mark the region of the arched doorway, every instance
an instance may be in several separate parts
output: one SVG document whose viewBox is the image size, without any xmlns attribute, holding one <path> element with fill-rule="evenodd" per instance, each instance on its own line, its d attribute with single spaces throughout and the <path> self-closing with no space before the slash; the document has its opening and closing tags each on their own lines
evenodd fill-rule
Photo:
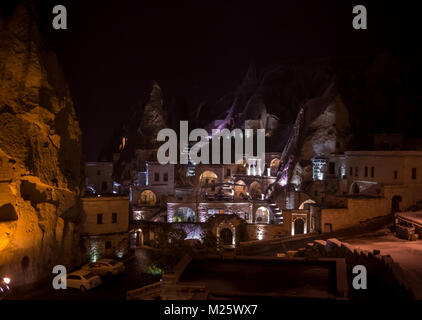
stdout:
<svg viewBox="0 0 422 320">
<path fill-rule="evenodd" d="M 179 207 L 175 212 L 173 218 L 173 222 L 196 222 L 196 216 L 195 211 L 188 207 Z"/>
<path fill-rule="evenodd" d="M 253 182 L 252 182 L 249 188 L 249 192 L 252 197 L 255 198 L 261 199 L 263 193 L 262 188 L 259 182 L 255 181 Z"/>
<path fill-rule="evenodd" d="M 131 248 L 135 248 L 143 245 L 143 234 L 142 229 L 135 229 L 137 230 L 132 230 L 130 233 L 130 246 Z"/>
<path fill-rule="evenodd" d="M 138 204 L 144 206 L 152 206 L 156 205 L 157 201 L 157 197 L 156 197 L 155 193 L 150 190 L 144 190 L 139 196 L 138 200 Z"/>
<path fill-rule="evenodd" d="M 304 220 L 300 218 L 297 218 L 294 223 L 294 234 L 296 235 L 300 234 L 304 234 Z"/>
<path fill-rule="evenodd" d="M 262 206 L 257 209 L 255 217 L 255 221 L 258 223 L 269 223 L 270 219 L 270 213 L 268 209 L 268 208 Z"/>
<path fill-rule="evenodd" d="M 209 170 L 205 170 L 200 176 L 199 180 L 199 184 L 202 186 L 215 183 L 218 182 L 218 177 L 216 173 L 212 171 Z"/>
<path fill-rule="evenodd" d="M 220 238 L 223 245 L 232 245 L 233 243 L 233 235 L 232 231 L 228 228 L 223 228 L 220 232 Z"/>
<path fill-rule="evenodd" d="M 360 188 L 358 184 L 356 183 L 355 182 L 352 186 L 352 192 L 353 194 L 357 194 L 360 193 Z"/>
<path fill-rule="evenodd" d="M 242 180 L 238 180 L 237 182 L 236 180 L 234 187 L 234 191 L 235 197 L 239 198 L 243 196 L 246 196 L 247 190 L 246 183 Z"/>
<path fill-rule="evenodd" d="M 392 198 L 392 208 L 391 210 L 393 214 L 400 211 L 400 202 L 402 201 L 402 197 L 399 195 L 397 195 Z"/>
</svg>

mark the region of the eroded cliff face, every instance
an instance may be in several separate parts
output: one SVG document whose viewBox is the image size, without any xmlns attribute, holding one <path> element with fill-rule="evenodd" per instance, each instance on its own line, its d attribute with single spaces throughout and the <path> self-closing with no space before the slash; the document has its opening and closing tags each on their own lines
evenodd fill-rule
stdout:
<svg viewBox="0 0 422 320">
<path fill-rule="evenodd" d="M 52 268 L 56 264 L 70 265 L 79 263 L 80 257 L 78 223 L 80 215 L 79 200 L 81 181 L 81 133 L 67 85 L 55 55 L 43 42 L 31 9 L 23 4 L 16 8 L 12 15 L 0 17 L 0 275 L 11 277 L 15 286 L 30 284 L 51 274 Z"/>
</svg>

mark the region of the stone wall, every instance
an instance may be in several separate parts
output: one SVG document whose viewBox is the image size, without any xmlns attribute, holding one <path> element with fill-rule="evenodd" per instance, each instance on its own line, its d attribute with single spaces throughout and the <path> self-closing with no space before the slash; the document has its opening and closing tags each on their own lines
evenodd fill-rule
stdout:
<svg viewBox="0 0 422 320">
<path fill-rule="evenodd" d="M 285 223 L 279 225 L 277 224 L 247 224 L 247 229 L 250 241 L 261 240 L 268 240 L 275 239 L 286 236 L 290 235 L 290 225 Z"/>
<path fill-rule="evenodd" d="M 128 231 L 123 233 L 119 233 L 99 236 L 83 236 L 82 240 L 84 248 L 84 253 L 83 260 L 86 262 L 94 262 L 100 259 L 105 258 L 109 258 L 120 259 L 127 255 L 129 251 L 129 244 Z"/>
<path fill-rule="evenodd" d="M 390 255 L 382 255 L 379 249 L 378 251 L 375 246 L 373 251 L 362 250 L 347 243 L 334 238 L 325 240 L 318 240 L 308 243 L 306 251 L 302 252 L 309 258 L 325 257 L 336 258 L 345 258 L 347 265 L 347 273 L 349 276 L 349 287 L 353 288 L 351 281 L 353 277 L 352 271 L 354 266 L 359 265 L 364 265 L 367 271 L 368 290 L 351 290 L 351 298 L 361 299 L 364 298 L 374 298 L 379 299 L 384 296 L 390 298 L 394 297 L 405 298 L 413 298 L 412 286 L 405 274 L 405 272 L 398 263 L 394 262 Z"/>
<path fill-rule="evenodd" d="M 11 277 L 14 287 L 31 284 L 50 275 L 54 265 L 60 264 L 68 266 L 78 265 L 81 259 L 78 229 L 80 214 L 79 194 L 82 185 L 81 142 L 81 134 L 69 90 L 55 55 L 43 41 L 39 31 L 29 1 L 17 6 L 8 16 L 0 16 L 0 196 L 0 206 L 6 214 L 0 213 L 5 219 L 0 219 L 0 275 Z"/>
<path fill-rule="evenodd" d="M 327 232 L 325 225 L 330 223 L 331 227 L 331 231 L 334 231 L 356 225 L 369 219 L 390 214 L 391 213 L 390 202 L 384 198 L 349 198 L 347 202 L 347 208 L 333 208 L 321 209 L 321 224 L 322 232 Z"/>
</svg>

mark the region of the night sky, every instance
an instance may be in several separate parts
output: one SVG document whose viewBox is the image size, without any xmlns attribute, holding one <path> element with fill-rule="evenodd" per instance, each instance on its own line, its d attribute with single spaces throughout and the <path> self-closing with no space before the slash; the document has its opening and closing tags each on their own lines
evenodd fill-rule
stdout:
<svg viewBox="0 0 422 320">
<path fill-rule="evenodd" d="M 165 95 L 165 103 L 177 96 L 183 97 L 193 109 L 202 101 L 214 101 L 237 87 L 252 62 L 258 67 L 267 67 L 283 61 L 302 61 L 321 58 L 370 56 L 384 50 L 396 50 L 413 51 L 420 43 L 420 18 L 417 10 L 402 2 L 382 1 L 368 3 L 364 1 L 279 1 L 275 2 L 191 1 L 75 1 L 39 1 L 41 29 L 58 55 L 68 81 L 83 134 L 85 160 L 95 160 L 99 152 L 111 135 L 129 115 L 128 110 L 147 97 L 153 80 L 157 80 Z M 352 26 L 352 7 L 358 4 L 365 4 L 368 10 L 368 30 L 354 30 Z M 68 30 L 54 30 L 51 25 L 53 5 L 64 4 L 68 11 Z"/>
</svg>

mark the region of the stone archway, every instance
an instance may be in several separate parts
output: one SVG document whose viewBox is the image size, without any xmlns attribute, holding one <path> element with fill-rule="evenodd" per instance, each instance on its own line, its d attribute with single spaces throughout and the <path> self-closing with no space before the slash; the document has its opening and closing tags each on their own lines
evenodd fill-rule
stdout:
<svg viewBox="0 0 422 320">
<path fill-rule="evenodd" d="M 292 214 L 291 223 L 291 234 L 292 236 L 300 234 L 307 234 L 308 230 L 308 214 L 302 213 L 294 213 Z"/>
<path fill-rule="evenodd" d="M 236 230 L 233 224 L 229 221 L 225 220 L 218 225 L 217 230 L 217 237 L 221 244 L 226 245 L 234 245 L 235 239 Z M 224 241 L 228 242 L 226 241 L 230 238 L 230 234 L 231 232 L 231 243 L 225 243 Z M 228 231 L 224 231 L 224 230 L 228 230 Z"/>
<path fill-rule="evenodd" d="M 270 220 L 270 212 L 268 208 L 263 206 L 261 206 L 256 210 L 255 217 L 255 222 L 258 223 L 266 223 L 268 224 Z"/>
<path fill-rule="evenodd" d="M 309 206 L 310 204 L 314 204 L 317 202 L 313 201 L 315 200 L 309 199 L 304 201 L 300 204 L 299 209 L 300 210 L 309 210 Z"/>
<path fill-rule="evenodd" d="M 233 243 L 233 235 L 232 231 L 228 228 L 222 228 L 224 229 L 220 230 L 220 238 L 223 245 L 232 245 Z"/>
</svg>

